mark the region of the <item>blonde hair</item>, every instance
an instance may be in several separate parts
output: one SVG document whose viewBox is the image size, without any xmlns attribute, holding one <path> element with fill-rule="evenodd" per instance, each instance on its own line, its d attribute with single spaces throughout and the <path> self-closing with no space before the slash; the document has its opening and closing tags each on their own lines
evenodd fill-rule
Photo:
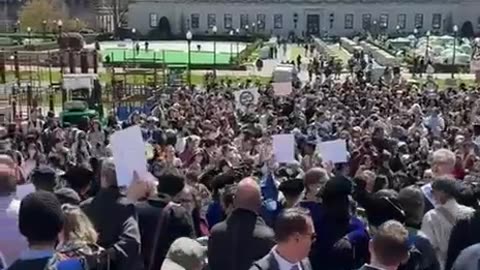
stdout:
<svg viewBox="0 0 480 270">
<path fill-rule="evenodd" d="M 62 205 L 62 209 L 65 219 L 63 231 L 63 236 L 66 242 L 74 242 L 97 243 L 98 235 L 89 219 L 79 207 L 69 204 Z"/>
</svg>

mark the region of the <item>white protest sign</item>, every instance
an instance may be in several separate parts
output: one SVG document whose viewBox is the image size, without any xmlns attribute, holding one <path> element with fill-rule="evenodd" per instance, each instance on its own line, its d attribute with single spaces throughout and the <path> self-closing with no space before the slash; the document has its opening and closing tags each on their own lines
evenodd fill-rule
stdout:
<svg viewBox="0 0 480 270">
<path fill-rule="evenodd" d="M 281 82 L 279 83 L 273 83 L 274 94 L 277 96 L 287 96 L 291 94 L 292 90 L 292 86 L 291 82 Z"/>
<path fill-rule="evenodd" d="M 279 135 L 273 135 L 272 138 L 273 142 L 272 142 L 274 157 L 275 155 L 275 160 L 280 163 L 294 163 L 295 161 L 295 144 L 294 135 L 292 134 L 283 134 Z"/>
<path fill-rule="evenodd" d="M 115 165 L 118 184 L 120 186 L 128 186 L 133 179 L 133 172 L 136 171 L 140 177 L 147 174 L 147 164 L 145 152 L 146 148 L 141 134 L 141 130 L 139 126 L 133 126 L 126 129 L 118 131 L 112 134 L 111 139 L 111 147 Z"/>
<path fill-rule="evenodd" d="M 323 161 L 328 162 L 326 161 L 330 161 L 334 163 L 343 163 L 347 162 L 349 154 L 347 150 L 346 141 L 344 140 L 336 140 L 332 141 L 320 142 L 317 146 L 317 148 L 321 155 Z"/>
<path fill-rule="evenodd" d="M 35 186 L 32 184 L 25 184 L 21 185 L 18 185 L 16 188 L 16 195 L 17 199 L 21 200 L 31 193 L 35 192 Z"/>
<path fill-rule="evenodd" d="M 257 104 L 259 99 L 259 94 L 257 89 L 247 89 L 235 91 L 234 94 L 236 103 L 236 107 L 243 110 L 247 108 L 248 106 Z"/>
</svg>

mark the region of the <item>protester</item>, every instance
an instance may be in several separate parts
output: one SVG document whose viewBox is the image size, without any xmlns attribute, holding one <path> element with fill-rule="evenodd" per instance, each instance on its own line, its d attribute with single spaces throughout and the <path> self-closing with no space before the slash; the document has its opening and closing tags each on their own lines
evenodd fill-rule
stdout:
<svg viewBox="0 0 480 270">
<path fill-rule="evenodd" d="M 175 175 L 168 174 L 161 176 L 158 180 L 157 195 L 149 197 L 146 201 L 138 202 L 136 205 L 141 236 L 141 252 L 143 256 L 144 269 L 148 270 L 160 268 L 170 246 L 177 238 L 184 237 L 188 237 L 193 238 L 195 235 L 191 216 L 187 210 L 179 204 L 175 203 L 181 201 L 182 192 L 185 187 L 184 178 Z M 192 205 L 193 203 L 193 198 L 189 198 Z"/>
<path fill-rule="evenodd" d="M 98 239 L 97 244 L 105 249 L 112 266 L 115 269 L 131 269 L 139 264 L 140 260 L 140 234 L 136 217 L 135 207 L 120 193 L 116 176 L 115 166 L 112 158 L 108 158 L 103 161 L 101 169 L 101 188 L 96 196 L 85 201 L 80 205 L 93 224 L 98 234 Z"/>
<path fill-rule="evenodd" d="M 285 210 L 277 217 L 274 228 L 275 236 L 277 243 L 267 255 L 254 263 L 250 270 L 298 269 L 311 270 L 312 268 L 308 259 L 311 245 L 315 241 L 316 235 L 314 229 L 313 222 L 307 210 L 299 208 L 291 208 Z"/>
<path fill-rule="evenodd" d="M 62 205 L 62 209 L 64 216 L 64 226 L 59 236 L 57 247 L 56 246 L 56 251 L 66 258 L 88 258 L 88 265 L 90 269 L 101 269 L 100 261 L 103 254 L 103 248 L 97 245 L 98 235 L 88 218 L 78 206 L 67 204 Z"/>
<path fill-rule="evenodd" d="M 68 259 L 66 260 L 55 252 L 55 248 L 58 236 L 64 227 L 64 217 L 62 212 L 60 203 L 52 193 L 45 191 L 39 191 L 28 195 L 21 201 L 19 216 L 19 229 L 22 234 L 28 240 L 28 247 L 15 262 L 10 265 L 9 270 L 21 270 L 25 269 L 38 270 L 43 270 L 49 267 L 60 267 L 60 265 L 69 265 L 69 269 L 80 270 L 86 270 L 87 266 L 86 261 L 82 259 Z"/>
<path fill-rule="evenodd" d="M 211 270 L 220 270 L 224 269 L 239 270 L 248 270 L 254 261 L 258 260 L 269 253 L 274 244 L 274 232 L 266 225 L 264 220 L 258 215 L 261 205 L 261 193 L 260 188 L 256 182 L 250 178 L 246 178 L 239 182 L 234 199 L 234 210 L 226 220 L 216 225 L 212 228 L 208 243 L 208 256 L 209 266 Z"/>
<path fill-rule="evenodd" d="M 1 226 L 0 233 L 0 252 L 2 253 L 5 260 L 5 267 L 11 264 L 15 259 L 19 257 L 20 253 L 27 248 L 27 243 L 18 230 L 18 216 L 20 208 L 20 201 L 15 198 L 16 184 L 17 180 L 15 175 L 14 162 L 9 156 L 4 155 L 0 155 L 0 222 Z"/>
<path fill-rule="evenodd" d="M 363 266 L 360 270 L 372 270 L 393 269 L 397 269 L 401 263 L 406 261 L 408 258 L 409 245 L 408 244 L 408 232 L 402 225 L 402 224 L 396 221 L 388 221 L 382 224 L 369 244 L 370 258 L 370 263 Z"/>
<path fill-rule="evenodd" d="M 206 252 L 206 248 L 196 241 L 185 237 L 181 237 L 174 241 L 170 247 L 160 270 L 202 270 L 206 264 L 205 260 L 207 256 Z"/>
<path fill-rule="evenodd" d="M 454 179 L 437 179 L 432 184 L 432 194 L 437 206 L 425 214 L 422 223 L 421 231 L 427 236 L 435 250 L 442 269 L 445 269 L 445 265 L 447 257 L 448 245 L 451 232 L 458 219 L 464 218 L 475 211 L 471 208 L 458 204 L 455 198 L 458 194 L 458 186 Z"/>
</svg>

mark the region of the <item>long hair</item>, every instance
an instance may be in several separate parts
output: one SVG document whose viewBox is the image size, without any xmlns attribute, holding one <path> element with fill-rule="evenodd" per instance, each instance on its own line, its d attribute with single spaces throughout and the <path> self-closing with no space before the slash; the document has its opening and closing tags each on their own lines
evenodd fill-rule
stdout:
<svg viewBox="0 0 480 270">
<path fill-rule="evenodd" d="M 62 209 L 64 214 L 65 220 L 63 231 L 63 234 L 65 242 L 74 242 L 93 243 L 97 243 L 98 235 L 89 219 L 78 206 L 67 204 L 63 204 Z"/>
</svg>

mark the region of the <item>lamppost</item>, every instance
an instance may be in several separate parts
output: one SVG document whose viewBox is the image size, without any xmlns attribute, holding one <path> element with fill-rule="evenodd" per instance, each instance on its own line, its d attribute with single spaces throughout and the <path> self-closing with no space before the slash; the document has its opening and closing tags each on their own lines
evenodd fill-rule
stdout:
<svg viewBox="0 0 480 270">
<path fill-rule="evenodd" d="M 400 26 L 398 25 L 397 24 L 396 29 L 397 35 L 400 35 Z"/>
<path fill-rule="evenodd" d="M 428 63 L 429 61 L 429 53 L 430 37 L 431 33 L 432 32 L 428 31 L 426 33 L 427 40 L 425 55 L 425 63 Z"/>
<path fill-rule="evenodd" d="M 47 27 L 47 21 L 45 20 L 42 21 L 42 27 L 44 39 L 46 37 Z"/>
<path fill-rule="evenodd" d="M 57 21 L 58 33 L 58 41 L 60 49 L 60 66 L 61 76 L 63 76 L 64 68 L 63 58 L 64 58 L 63 52 L 62 50 L 61 39 L 63 23 L 62 19 Z"/>
<path fill-rule="evenodd" d="M 373 31 L 374 33 L 373 32 L 374 36 L 375 40 L 377 37 L 377 22 L 375 19 L 373 22 Z"/>
<path fill-rule="evenodd" d="M 416 71 L 418 67 L 418 62 L 416 58 L 417 40 L 418 29 L 416 27 L 413 31 L 414 38 L 413 43 L 413 64 L 414 62 L 412 73 L 412 77 L 415 78 L 416 76 Z"/>
<path fill-rule="evenodd" d="M 233 44 L 234 43 L 230 42 L 230 59 L 231 63 L 233 59 Z M 232 30 L 230 30 L 229 33 L 231 41 L 233 41 L 233 39 L 234 31 Z"/>
<path fill-rule="evenodd" d="M 254 22 L 252 22 L 252 33 L 255 34 L 256 23 Z"/>
<path fill-rule="evenodd" d="M 456 51 L 456 46 L 457 40 L 458 26 L 456 25 L 453 26 L 454 37 L 453 54 L 452 65 L 452 69 L 451 78 L 453 79 L 455 75 L 455 69 Z"/>
<path fill-rule="evenodd" d="M 186 34 L 186 36 L 188 47 L 188 62 L 187 67 L 188 75 L 187 73 L 188 78 L 187 78 L 190 89 L 191 87 L 191 47 L 192 33 L 189 29 Z"/>
<path fill-rule="evenodd" d="M 32 31 L 31 27 L 27 27 L 28 38 L 29 40 L 29 45 L 31 45 L 31 31 Z"/>
<path fill-rule="evenodd" d="M 295 13 L 293 15 L 294 28 L 296 31 L 297 27 L 298 19 L 298 15 L 299 14 Z"/>
<path fill-rule="evenodd" d="M 131 29 L 132 37 L 132 50 L 134 65 L 135 63 L 135 37 L 136 29 L 134 28 Z"/>
<path fill-rule="evenodd" d="M 57 24 L 59 33 L 59 37 L 61 36 L 62 32 L 63 22 L 62 20 L 58 20 Z"/>
<path fill-rule="evenodd" d="M 214 35 L 213 46 L 213 71 L 214 79 L 216 79 L 216 40 L 217 28 L 215 24 L 212 28 L 212 31 Z"/>
<path fill-rule="evenodd" d="M 239 53 L 239 44 L 238 37 L 239 39 L 240 30 L 238 27 L 235 31 L 236 35 L 237 35 L 236 48 L 237 59 L 238 61 Z"/>
<path fill-rule="evenodd" d="M 246 26 L 245 24 L 245 30 L 247 35 L 248 35 L 249 27 L 248 23 Z"/>
</svg>

